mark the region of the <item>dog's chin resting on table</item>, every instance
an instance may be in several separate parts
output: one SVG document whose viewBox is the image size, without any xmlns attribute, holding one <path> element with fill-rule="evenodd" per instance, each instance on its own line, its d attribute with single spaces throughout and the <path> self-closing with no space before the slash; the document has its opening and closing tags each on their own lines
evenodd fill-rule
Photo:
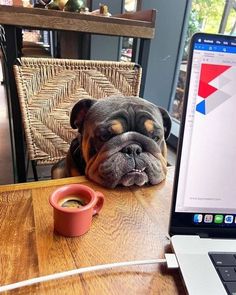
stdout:
<svg viewBox="0 0 236 295">
<path fill-rule="evenodd" d="M 71 143 L 66 159 L 59 162 L 52 167 L 52 178 L 57 178 L 81 175 L 85 175 L 90 179 L 103 186 L 113 188 L 119 185 L 127 186 L 136 185 L 141 186 L 147 183 L 153 185 L 160 183 L 166 177 L 167 169 L 167 159 L 166 161 L 167 150 L 165 141 L 170 133 L 171 125 L 171 120 L 169 114 L 163 109 L 141 98 L 135 97 L 113 97 L 97 100 L 87 99 L 83 99 L 76 103 L 72 110 L 70 120 L 71 127 L 78 130 L 78 135 Z"/>
</svg>

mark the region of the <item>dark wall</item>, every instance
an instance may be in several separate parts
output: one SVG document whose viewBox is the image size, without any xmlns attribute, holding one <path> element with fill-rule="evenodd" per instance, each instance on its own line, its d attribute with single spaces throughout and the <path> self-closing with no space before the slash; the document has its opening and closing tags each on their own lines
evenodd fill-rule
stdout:
<svg viewBox="0 0 236 295">
<path fill-rule="evenodd" d="M 92 35 L 91 38 L 91 59 L 100 60 L 119 60 L 120 57 L 121 43 L 120 43 L 122 38 L 119 37 L 98 35 Z M 109 7 L 110 14 L 118 14 L 122 12 L 122 0 L 117 0 L 115 1 L 109 0 L 101 3 L 104 3 Z M 92 10 L 98 9 L 99 5 L 101 2 L 100 0 L 93 0 L 92 3 Z"/>
<path fill-rule="evenodd" d="M 182 57 L 183 41 L 186 29 L 186 22 L 188 19 L 189 10 L 191 5 L 191 1 L 185 0 L 180 0 L 176 1 L 170 0 L 144 0 L 142 6 L 142 10 L 153 8 L 157 10 L 156 29 L 155 38 L 152 40 L 149 58 L 147 77 L 145 86 L 144 97 L 166 108 L 168 108 L 171 102 L 174 90 L 176 86 L 176 80 L 175 78 L 179 68 L 180 62 L 180 58 Z"/>
<path fill-rule="evenodd" d="M 144 94 L 143 97 L 157 104 L 166 108 L 169 108 L 175 92 L 177 75 L 182 55 L 183 42 L 186 29 L 186 25 L 191 4 L 191 0 L 180 0 L 176 1 L 170 0 L 142 0 L 142 10 L 151 9 L 157 9 L 156 29 L 155 38 L 151 40 L 151 45 L 149 57 L 147 75 Z M 108 60 L 119 60 L 120 55 L 121 43 L 122 38 L 103 36 L 91 36 L 91 59 Z M 122 12 L 122 0 L 113 1 L 109 0 L 105 2 L 109 6 L 109 10 L 113 14 Z M 94 0 L 92 3 L 92 8 L 95 9 L 99 7 L 100 0 Z"/>
</svg>

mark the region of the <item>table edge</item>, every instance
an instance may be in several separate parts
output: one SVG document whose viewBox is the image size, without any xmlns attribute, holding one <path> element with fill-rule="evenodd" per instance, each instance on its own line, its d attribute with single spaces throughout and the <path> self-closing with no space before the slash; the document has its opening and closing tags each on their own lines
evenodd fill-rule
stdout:
<svg viewBox="0 0 236 295">
<path fill-rule="evenodd" d="M 80 183 L 89 182 L 90 180 L 85 176 L 75 176 L 77 177 L 72 177 L 56 179 L 50 179 L 46 180 L 29 182 L 23 183 L 10 184 L 0 185 L 0 193 L 3 192 L 21 190 L 25 190 L 37 188 L 46 187 L 50 187 L 64 185 L 72 183 Z M 167 169 L 167 176 L 168 178 L 168 174 L 173 173 L 175 168 L 174 166 L 169 166 Z"/>
</svg>

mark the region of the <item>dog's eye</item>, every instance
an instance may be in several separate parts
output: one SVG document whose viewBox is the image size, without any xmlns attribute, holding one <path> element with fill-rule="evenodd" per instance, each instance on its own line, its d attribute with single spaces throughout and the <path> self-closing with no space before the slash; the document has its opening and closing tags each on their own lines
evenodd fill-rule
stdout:
<svg viewBox="0 0 236 295">
<path fill-rule="evenodd" d="M 160 140 L 161 136 L 161 134 L 156 130 L 152 135 L 151 133 L 151 138 L 156 142 L 158 142 Z"/>
<path fill-rule="evenodd" d="M 104 141 L 108 141 L 111 137 L 111 134 L 107 132 L 103 132 L 105 133 L 101 133 L 99 137 L 100 140 L 106 142 Z"/>
<path fill-rule="evenodd" d="M 159 128 L 155 128 L 155 130 L 150 134 L 149 135 L 155 142 L 159 142 L 160 140 L 163 136 L 163 131 Z"/>
<path fill-rule="evenodd" d="M 152 139 L 157 142 L 160 138 L 157 136 L 153 136 Z"/>
</svg>

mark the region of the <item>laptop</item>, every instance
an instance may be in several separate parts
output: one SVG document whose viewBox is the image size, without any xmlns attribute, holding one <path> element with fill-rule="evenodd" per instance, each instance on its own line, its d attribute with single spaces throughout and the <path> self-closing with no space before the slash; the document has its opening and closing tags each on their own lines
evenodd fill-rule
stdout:
<svg viewBox="0 0 236 295">
<path fill-rule="evenodd" d="M 169 229 L 172 247 L 176 255 L 187 290 L 190 295 L 199 295 L 210 294 L 215 295 L 236 294 L 236 37 L 213 34 L 197 33 L 192 38 L 190 47 L 181 126 L 173 191 L 173 197 Z"/>
</svg>

